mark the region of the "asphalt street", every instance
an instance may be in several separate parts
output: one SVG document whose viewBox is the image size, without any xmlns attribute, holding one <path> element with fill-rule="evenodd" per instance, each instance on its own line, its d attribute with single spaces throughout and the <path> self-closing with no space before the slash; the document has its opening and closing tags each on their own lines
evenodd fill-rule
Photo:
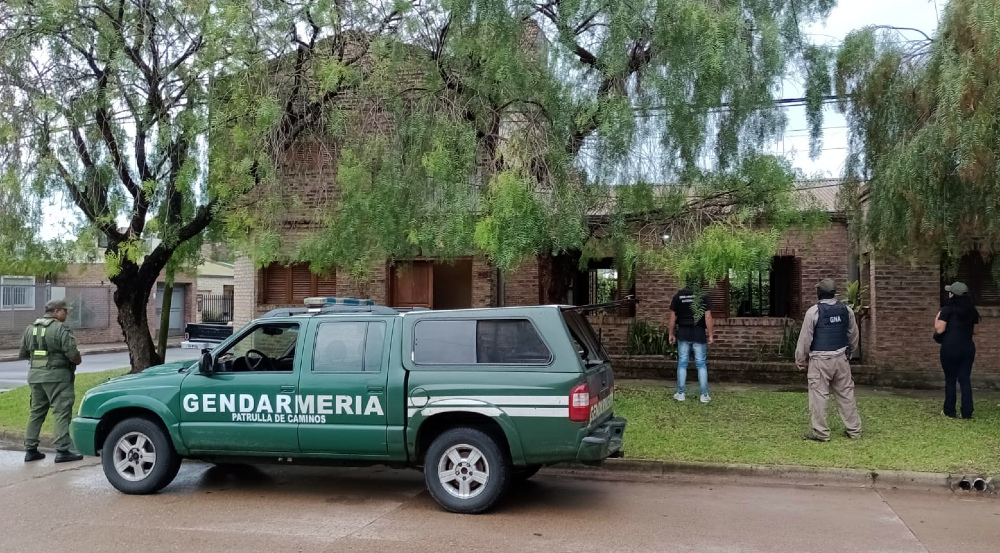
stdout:
<svg viewBox="0 0 1000 553">
<path fill-rule="evenodd" d="M 97 372 L 129 366 L 129 355 L 126 351 L 117 353 L 87 354 L 82 355 L 83 362 L 77 369 L 77 373 Z M 26 384 L 28 363 L 25 359 L 20 361 L 0 362 L 0 390 L 8 389 Z M 169 348 L 166 353 L 166 361 L 191 360 L 197 359 L 200 354 L 198 349 Z"/>
<path fill-rule="evenodd" d="M 0 552 L 69 551 L 196 551 L 229 552 L 273 551 L 446 552 L 504 551 L 587 552 L 627 551 L 804 553 L 811 552 L 929 552 L 996 553 L 1000 539 L 1000 499 L 947 492 L 882 491 L 864 488 L 743 485 L 721 482 L 593 481 L 543 473 L 512 492 L 489 515 L 463 516 L 443 512 L 425 491 L 420 473 L 379 468 L 345 469 L 270 466 L 229 470 L 198 462 L 186 462 L 174 483 L 153 496 L 125 496 L 107 484 L 97 458 L 67 465 L 53 465 L 51 458 L 25 466 L 18 451 L 0 452 Z"/>
</svg>

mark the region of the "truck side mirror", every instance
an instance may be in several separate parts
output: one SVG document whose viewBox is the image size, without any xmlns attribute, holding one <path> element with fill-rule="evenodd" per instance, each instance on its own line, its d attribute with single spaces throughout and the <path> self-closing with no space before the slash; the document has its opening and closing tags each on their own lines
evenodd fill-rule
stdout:
<svg viewBox="0 0 1000 553">
<path fill-rule="evenodd" d="M 206 352 L 202 356 L 199 363 L 199 370 L 200 374 L 207 376 L 211 376 L 215 373 L 215 368 L 213 360 L 211 354 Z"/>
</svg>

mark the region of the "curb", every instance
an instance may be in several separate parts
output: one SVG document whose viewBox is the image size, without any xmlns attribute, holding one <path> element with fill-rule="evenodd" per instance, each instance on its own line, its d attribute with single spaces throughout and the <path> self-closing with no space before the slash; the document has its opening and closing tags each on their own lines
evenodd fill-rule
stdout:
<svg viewBox="0 0 1000 553">
<path fill-rule="evenodd" d="M 0 444 L 5 443 L 18 448 L 22 447 L 24 442 L 25 434 L 24 432 L 14 431 L 6 430 L 8 431 L 0 431 Z M 49 436 L 41 435 L 39 441 L 39 448 L 54 449 L 53 438 Z"/>
<path fill-rule="evenodd" d="M 562 464 L 542 469 L 541 474 L 582 479 L 633 482 L 660 481 L 699 483 L 769 484 L 799 486 L 859 488 L 882 490 L 898 489 L 919 491 L 944 490 L 959 492 L 958 483 L 965 475 L 895 470 L 875 471 L 860 469 L 827 468 L 787 465 L 752 465 L 662 461 L 633 459 L 608 459 L 600 466 L 591 466 L 574 463 Z M 24 441 L 24 433 L 16 431 L 1 431 L 0 443 L 4 442 L 18 447 Z M 53 449 L 52 437 L 41 436 L 39 447 Z M 991 484 L 985 494 L 998 495 L 996 484 Z"/>
<path fill-rule="evenodd" d="M 82 356 L 83 355 L 129 352 L 127 344 L 117 344 L 107 346 L 90 348 L 85 347 L 81 351 Z M 16 353 L 14 354 L 8 354 L 0 355 L 0 362 L 9 362 L 18 361 L 19 359 Z M 175 348 L 180 347 L 181 342 L 179 341 L 166 343 L 168 348 Z"/>
<path fill-rule="evenodd" d="M 607 459 L 600 468 L 577 464 L 567 464 L 546 468 L 542 472 L 553 475 L 582 478 L 627 481 L 662 480 L 698 482 L 710 479 L 714 482 L 747 483 L 887 489 L 928 490 L 958 490 L 958 483 L 964 475 L 908 471 L 825 468 L 800 466 L 721 464 L 630 459 Z M 987 493 L 997 494 L 997 490 L 994 484 Z"/>
</svg>

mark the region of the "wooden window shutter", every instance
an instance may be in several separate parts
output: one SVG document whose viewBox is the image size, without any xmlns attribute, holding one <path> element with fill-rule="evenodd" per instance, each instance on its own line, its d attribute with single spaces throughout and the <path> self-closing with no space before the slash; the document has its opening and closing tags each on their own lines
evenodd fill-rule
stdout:
<svg viewBox="0 0 1000 553">
<path fill-rule="evenodd" d="M 792 262 L 791 287 L 790 293 L 791 299 L 790 311 L 788 316 L 795 319 L 799 319 L 803 317 L 805 309 L 803 305 L 802 290 L 802 265 L 800 257 L 794 257 Z"/>
<path fill-rule="evenodd" d="M 316 276 L 315 295 L 322 297 L 335 297 L 337 293 L 336 290 L 336 277 L 335 273 L 328 274 L 330 275 Z"/>
<path fill-rule="evenodd" d="M 1000 306 L 1000 287 L 992 276 L 990 266 L 978 251 L 973 251 L 962 257 L 955 280 L 965 283 L 969 287 L 974 303 L 978 306 Z M 947 298 L 947 293 L 943 291 L 943 296 Z M 951 284 L 950 281 L 944 284 Z"/>
<path fill-rule="evenodd" d="M 300 263 L 291 265 L 291 298 L 290 303 L 296 304 L 300 304 L 307 298 L 313 295 L 314 288 L 313 283 L 314 276 L 310 270 L 308 264 Z"/>
<path fill-rule="evenodd" d="M 709 307 L 712 313 L 713 318 L 720 319 L 729 317 L 730 309 L 730 282 L 727 277 L 726 279 L 718 282 L 716 286 L 709 291 Z"/>
<path fill-rule="evenodd" d="M 273 263 L 264 268 L 263 272 L 264 278 L 264 295 L 263 302 L 266 304 L 274 304 L 289 303 L 289 268 L 276 263 Z"/>
</svg>

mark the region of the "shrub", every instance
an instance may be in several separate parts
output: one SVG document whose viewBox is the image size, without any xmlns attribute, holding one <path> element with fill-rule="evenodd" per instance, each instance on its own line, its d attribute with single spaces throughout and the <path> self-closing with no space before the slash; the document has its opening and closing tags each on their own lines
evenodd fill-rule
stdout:
<svg viewBox="0 0 1000 553">
<path fill-rule="evenodd" d="M 669 335 L 667 331 L 659 326 L 645 321 L 636 321 L 629 326 L 627 334 L 626 350 L 629 355 L 655 355 L 676 356 L 676 345 L 669 344 Z"/>
</svg>

